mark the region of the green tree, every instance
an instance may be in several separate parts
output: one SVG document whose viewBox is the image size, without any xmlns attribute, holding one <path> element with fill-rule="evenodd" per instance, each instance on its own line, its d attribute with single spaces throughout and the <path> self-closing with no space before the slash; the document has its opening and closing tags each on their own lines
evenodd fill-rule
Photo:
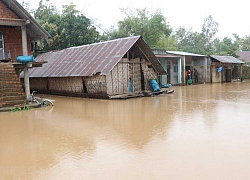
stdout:
<svg viewBox="0 0 250 180">
<path fill-rule="evenodd" d="M 206 54 L 206 52 L 204 48 L 205 39 L 204 34 L 196 32 L 193 32 L 192 29 L 189 29 L 189 30 L 183 27 L 179 27 L 175 32 L 173 36 L 177 41 L 178 52 L 179 51 L 181 51 L 193 53 Z"/>
<path fill-rule="evenodd" d="M 123 21 L 119 21 L 118 24 L 118 29 L 112 28 L 108 33 L 110 38 L 113 39 L 121 37 L 124 37 L 136 35 L 141 35 L 143 38 L 151 48 L 156 48 L 157 46 L 158 41 L 159 41 L 171 35 L 172 30 L 168 24 L 167 23 L 165 18 L 159 10 L 151 15 L 146 9 L 137 9 L 133 11 L 132 11 L 128 9 L 122 9 L 123 12 L 126 16 Z"/>
<path fill-rule="evenodd" d="M 231 55 L 235 56 L 237 51 L 238 51 L 238 47 L 236 47 L 232 39 L 227 37 L 225 37 L 221 42 L 217 37 L 214 41 L 214 46 L 215 48 L 214 53 L 218 55 Z"/>
<path fill-rule="evenodd" d="M 93 43 L 98 41 L 98 37 L 99 33 L 97 32 L 95 27 L 91 24 L 91 20 L 87 18 L 77 10 L 76 11 L 76 6 L 71 3 L 70 5 L 64 5 L 63 8 L 60 25 L 61 31 L 61 40 L 62 44 L 61 48 L 67 47 L 78 46 L 80 45 Z"/>
<path fill-rule="evenodd" d="M 75 5 L 71 3 L 70 5 L 64 5 L 62 8 L 62 14 L 58 13 L 54 5 L 48 0 L 45 2 L 42 0 L 40 0 L 38 9 L 34 12 L 35 18 L 42 26 L 42 27 L 50 33 L 51 37 L 50 39 L 41 43 L 42 50 L 48 51 L 49 50 L 58 50 L 63 49 L 69 47 L 76 46 L 93 43 L 98 41 L 99 33 L 91 23 L 91 20 L 86 17 L 81 13 L 77 10 Z"/>
</svg>

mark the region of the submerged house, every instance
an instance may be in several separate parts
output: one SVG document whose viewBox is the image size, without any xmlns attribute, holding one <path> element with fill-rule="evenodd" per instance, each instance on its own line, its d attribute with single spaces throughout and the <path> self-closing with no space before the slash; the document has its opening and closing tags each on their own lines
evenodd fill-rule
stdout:
<svg viewBox="0 0 250 180">
<path fill-rule="evenodd" d="M 34 47 L 37 45 L 37 41 L 41 39 L 45 39 L 49 37 L 49 35 L 35 20 L 16 0 L 0 0 L 0 95 L 1 93 L 0 102 L 0 108 L 12 106 L 12 105 L 26 102 L 26 98 L 29 94 L 29 82 L 25 80 L 25 89 L 27 94 L 25 94 L 20 80 L 17 73 L 20 69 L 24 69 L 27 71 L 27 69 L 32 66 L 30 63 L 29 67 L 24 64 L 16 62 L 17 56 L 25 55 L 23 56 L 31 55 Z M 28 80 L 28 78 L 25 79 Z"/>
<path fill-rule="evenodd" d="M 74 96 L 102 98 L 111 98 L 118 95 L 127 95 L 125 94 L 135 95 L 144 91 L 151 91 L 151 89 L 148 81 L 151 79 L 157 79 L 159 75 L 167 74 L 166 72 L 150 48 L 145 42 L 141 36 L 134 36 L 92 44 L 69 48 L 54 52 L 50 52 L 39 55 L 36 59 L 37 62 L 48 61 L 42 68 L 31 68 L 29 73 L 30 79 L 31 89 L 39 92 L 52 94 Z"/>
</svg>

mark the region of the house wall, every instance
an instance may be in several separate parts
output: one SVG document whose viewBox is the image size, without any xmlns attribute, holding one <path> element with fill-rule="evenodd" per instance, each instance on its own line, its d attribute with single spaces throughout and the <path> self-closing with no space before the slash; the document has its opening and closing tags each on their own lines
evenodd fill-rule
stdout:
<svg viewBox="0 0 250 180">
<path fill-rule="evenodd" d="M 142 69 L 144 73 L 143 72 L 144 76 L 144 79 L 145 91 L 152 91 L 152 89 L 151 88 L 148 80 L 151 79 L 157 79 L 158 77 L 157 73 L 156 73 L 151 65 L 147 63 L 143 63 L 145 64 L 142 64 Z"/>
<path fill-rule="evenodd" d="M 147 60 L 138 58 L 133 59 L 129 60 L 127 58 L 123 58 L 106 77 L 107 83 L 107 94 L 112 95 L 121 94 L 134 93 L 138 93 L 142 91 L 143 91 L 143 87 L 144 85 L 145 91 L 151 91 L 151 89 L 150 85 L 148 81 L 150 79 L 157 79 L 157 75 L 152 66 Z M 130 92 L 130 77 L 132 81 L 132 92 Z"/>
<path fill-rule="evenodd" d="M 130 75 L 129 66 L 129 62 L 127 58 L 123 58 L 113 69 L 106 77 L 107 79 L 107 94 L 111 95 L 129 93 L 129 79 Z"/>
<path fill-rule="evenodd" d="M 48 78 L 29 78 L 30 86 L 30 88 L 32 91 L 35 90 L 39 92 L 44 92 L 48 90 Z M 22 82 L 23 84 L 23 80 L 22 78 Z"/>
<path fill-rule="evenodd" d="M 5 57 L 7 60 L 9 49 L 11 54 L 12 60 L 16 60 L 17 56 L 23 55 L 22 48 L 22 41 L 21 28 L 19 27 L 6 27 L 0 26 L 0 31 L 3 32 L 4 40 Z M 31 48 L 31 44 L 32 40 L 28 37 L 27 42 L 28 40 L 28 54 L 32 54 Z"/>
<path fill-rule="evenodd" d="M 212 71 L 212 82 L 214 83 L 218 83 L 222 82 L 222 73 L 219 73 L 218 70 L 219 66 L 220 68 L 220 63 L 214 63 L 214 64 L 211 69 Z"/>
<path fill-rule="evenodd" d="M 4 38 L 5 59 L 6 58 L 7 60 L 9 49 L 12 57 L 12 60 L 16 60 L 16 57 L 20 55 L 23 55 L 22 48 L 22 38 L 21 27 L 20 27 L 1 26 L 0 25 L 0 30 L 3 34 Z M 12 19 L 19 19 L 19 17 L 17 16 L 1 2 L 0 3 L 0 16 L 1 18 Z M 32 42 L 31 38 L 27 37 L 28 49 L 28 54 L 32 54 L 31 47 L 31 42 Z"/>
<path fill-rule="evenodd" d="M 92 94 L 102 94 L 106 95 L 107 93 L 107 87 L 106 80 L 106 76 L 102 75 L 93 75 L 95 76 L 85 77 L 84 78 L 84 83 L 87 89 L 87 92 L 85 93 Z M 83 89 L 80 91 L 83 92 Z M 82 82 L 80 83 L 83 83 L 83 81 L 81 80 Z"/>
<path fill-rule="evenodd" d="M 132 80 L 133 88 L 133 93 L 138 93 L 142 91 L 142 84 L 141 79 L 142 81 L 141 71 L 141 67 L 140 58 L 138 58 L 130 60 L 129 69 L 129 75 Z"/>
<path fill-rule="evenodd" d="M 15 19 L 19 19 L 19 17 L 14 13 L 6 6 L 0 1 L 0 17 L 2 18 Z"/>
<path fill-rule="evenodd" d="M 55 78 L 51 77 L 49 78 L 30 78 L 30 88 L 31 90 L 35 90 L 39 92 L 46 92 L 59 94 L 63 94 L 65 93 L 70 95 L 76 93 L 74 94 L 82 93 L 83 91 L 83 81 L 82 77 L 65 77 Z"/>
<path fill-rule="evenodd" d="M 222 64 L 219 62 L 213 62 L 212 67 L 211 65 L 212 81 L 213 83 L 230 82 L 232 78 L 231 75 L 231 70 L 232 72 L 231 65 L 232 64 Z M 223 68 L 222 72 L 218 72 L 218 68 L 222 66 Z M 230 74 L 227 74 L 227 70 L 228 70 Z"/>
</svg>

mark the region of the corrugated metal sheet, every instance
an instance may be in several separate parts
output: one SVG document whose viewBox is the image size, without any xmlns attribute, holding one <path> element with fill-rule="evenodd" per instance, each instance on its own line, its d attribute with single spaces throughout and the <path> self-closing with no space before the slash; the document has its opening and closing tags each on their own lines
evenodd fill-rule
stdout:
<svg viewBox="0 0 250 180">
<path fill-rule="evenodd" d="M 239 59 L 244 60 L 244 61 L 249 63 L 250 61 L 250 51 L 241 51 L 236 54 L 239 56 Z"/>
<path fill-rule="evenodd" d="M 51 52 L 39 55 L 35 60 L 39 62 L 44 61 L 48 61 L 48 63 L 44 64 L 42 68 L 34 68 L 30 69 L 30 77 L 58 77 L 87 76 L 91 76 L 98 73 L 105 75 L 110 72 L 136 42 L 148 57 L 156 71 L 160 74 L 166 73 L 159 61 L 155 56 L 149 47 L 140 36 L 135 36 L 133 37 L 121 38 L 119 39 L 103 42 L 87 45 L 76 47 L 69 48 L 59 51 L 55 52 Z"/>
<path fill-rule="evenodd" d="M 213 56 L 209 56 L 212 57 L 214 59 L 219 61 L 223 63 L 234 63 L 239 64 L 244 63 L 244 62 L 232 56 L 217 56 L 211 55 Z"/>
</svg>

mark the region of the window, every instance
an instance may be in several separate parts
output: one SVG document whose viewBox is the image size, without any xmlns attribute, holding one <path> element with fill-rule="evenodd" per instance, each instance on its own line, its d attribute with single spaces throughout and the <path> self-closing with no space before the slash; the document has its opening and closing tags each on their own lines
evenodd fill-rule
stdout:
<svg viewBox="0 0 250 180">
<path fill-rule="evenodd" d="M 5 59 L 4 52 L 4 43 L 3 34 L 4 33 L 0 32 L 0 59 Z"/>
</svg>

